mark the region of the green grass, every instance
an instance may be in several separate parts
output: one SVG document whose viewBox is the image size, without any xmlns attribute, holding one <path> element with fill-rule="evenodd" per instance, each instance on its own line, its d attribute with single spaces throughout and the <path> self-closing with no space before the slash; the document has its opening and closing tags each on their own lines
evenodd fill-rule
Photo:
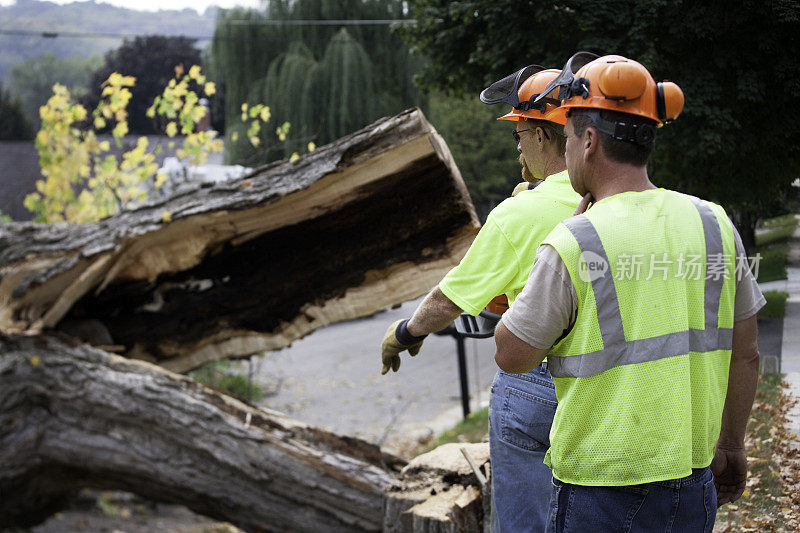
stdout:
<svg viewBox="0 0 800 533">
<path fill-rule="evenodd" d="M 796 225 L 789 226 L 782 226 L 762 232 L 756 234 L 755 239 L 757 247 L 772 243 L 785 241 L 792 236 L 796 229 Z"/>
<path fill-rule="evenodd" d="M 235 374 L 230 362 L 226 361 L 214 361 L 188 374 L 194 379 L 209 387 L 220 391 L 244 401 L 255 403 L 263 397 L 264 393 L 262 388 L 257 384 L 250 381 L 247 376 Z"/>
<path fill-rule="evenodd" d="M 797 219 L 794 214 L 789 214 L 764 220 L 759 225 L 758 230 L 768 230 L 766 231 L 757 231 L 756 239 L 756 245 L 749 251 L 748 255 L 753 258 L 757 254 L 761 255 L 757 279 L 758 282 L 766 282 L 787 279 L 786 260 L 789 249 L 788 240 L 796 230 L 797 224 Z"/>
<path fill-rule="evenodd" d="M 747 254 L 751 258 L 760 253 L 761 258 L 759 263 L 757 279 L 758 283 L 787 279 L 786 261 L 789 250 L 789 244 L 781 243 L 755 247 Z"/>
<path fill-rule="evenodd" d="M 443 432 L 431 442 L 429 449 L 435 448 L 443 444 L 455 442 L 482 442 L 488 432 L 488 407 L 479 411 L 470 413 L 467 419 L 460 421 L 452 428 Z"/>
<path fill-rule="evenodd" d="M 797 223 L 797 220 L 795 214 L 791 213 L 788 214 L 763 220 L 758 225 L 759 229 L 762 228 L 772 228 L 782 226 L 786 226 L 790 225 L 794 227 Z"/>
<path fill-rule="evenodd" d="M 785 304 L 788 297 L 788 293 L 781 291 L 768 290 L 763 293 L 767 301 L 765 306 L 757 313 L 760 318 L 784 318 L 785 314 Z"/>
</svg>

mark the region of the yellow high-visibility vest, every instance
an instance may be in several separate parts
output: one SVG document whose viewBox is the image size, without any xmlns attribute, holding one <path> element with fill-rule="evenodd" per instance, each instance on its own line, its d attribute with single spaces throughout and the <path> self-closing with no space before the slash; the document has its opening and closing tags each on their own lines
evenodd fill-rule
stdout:
<svg viewBox="0 0 800 533">
<path fill-rule="evenodd" d="M 547 355 L 559 402 L 550 437 L 551 447 L 545 460 L 558 480 L 579 485 L 629 485 L 690 476 L 691 469 L 709 466 L 718 439 L 730 365 L 735 289 L 735 247 L 733 226 L 721 206 L 669 190 L 655 189 L 641 192 L 627 192 L 601 200 L 584 214 L 565 220 L 542 242 L 555 248 L 566 265 L 576 290 L 578 311 L 574 327 Z"/>
</svg>

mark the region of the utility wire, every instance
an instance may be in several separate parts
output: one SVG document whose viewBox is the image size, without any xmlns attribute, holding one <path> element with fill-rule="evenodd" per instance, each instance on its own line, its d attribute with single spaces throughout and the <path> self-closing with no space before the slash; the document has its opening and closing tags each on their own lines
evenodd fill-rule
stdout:
<svg viewBox="0 0 800 533">
<path fill-rule="evenodd" d="M 336 25 L 353 26 L 404 24 L 415 24 L 416 20 L 408 19 L 326 20 L 274 20 L 267 19 L 259 21 L 241 20 L 232 20 L 224 21 L 221 25 L 235 25 L 242 26 L 246 25 L 261 26 L 332 26 Z M 0 35 L 33 36 L 52 39 L 61 37 L 68 38 L 128 38 L 141 36 L 141 33 L 122 33 L 100 32 L 73 31 L 35 30 L 25 30 L 0 28 Z M 196 40 L 211 40 L 215 35 L 177 35 Z"/>
<path fill-rule="evenodd" d="M 337 25 L 379 25 L 402 24 L 416 23 L 416 19 L 353 19 L 325 20 L 315 19 L 311 20 L 295 19 L 280 20 L 272 19 L 265 19 L 263 20 L 232 20 L 224 21 L 223 24 L 246 25 L 263 25 L 276 26 L 287 25 L 292 26 L 303 25 L 314 26 Z"/>
</svg>

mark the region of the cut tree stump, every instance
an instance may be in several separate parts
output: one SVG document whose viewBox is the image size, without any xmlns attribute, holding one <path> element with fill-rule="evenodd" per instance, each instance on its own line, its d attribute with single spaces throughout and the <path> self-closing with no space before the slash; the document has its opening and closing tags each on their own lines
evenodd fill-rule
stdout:
<svg viewBox="0 0 800 533">
<path fill-rule="evenodd" d="M 481 486 L 477 475 L 463 454 L 462 448 L 467 452 L 483 476 L 489 475 L 489 443 L 452 443 L 441 445 L 432 451 L 416 457 L 403 468 L 400 482 L 387 488 L 383 529 L 384 533 L 490 533 L 491 495 L 489 482 Z"/>
<path fill-rule="evenodd" d="M 253 408 L 209 389 L 191 379 L 145 362 L 132 360 L 101 351 L 65 335 L 0 337 L 0 528 L 32 526 L 65 506 L 82 487 L 129 491 L 152 500 L 180 504 L 209 517 L 229 522 L 247 531 L 295 531 L 299 532 L 384 531 L 391 533 L 482 532 L 487 525 L 489 497 L 483 496 L 475 475 L 461 451 L 462 445 L 446 445 L 413 460 L 399 472 L 404 462 L 359 439 L 341 436 L 291 420 L 279 413 Z M 488 457 L 488 444 L 466 445 L 475 464 L 483 470 Z"/>
<path fill-rule="evenodd" d="M 84 331 L 83 339 L 182 373 L 210 361 L 245 356 L 281 348 L 327 324 L 368 315 L 424 294 L 462 257 L 480 227 L 472 203 L 445 143 L 417 108 L 375 123 L 296 160 L 263 166 L 241 179 L 201 187 L 88 225 L 13 223 L 0 226 L 0 333 L 33 335 L 56 327 L 68 332 Z"/>
</svg>

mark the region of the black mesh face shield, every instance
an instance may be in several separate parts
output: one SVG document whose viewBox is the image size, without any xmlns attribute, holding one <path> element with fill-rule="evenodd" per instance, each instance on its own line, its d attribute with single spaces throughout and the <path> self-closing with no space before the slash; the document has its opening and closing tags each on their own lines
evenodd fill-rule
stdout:
<svg viewBox="0 0 800 533">
<path fill-rule="evenodd" d="M 588 95 L 588 87 L 584 87 L 582 83 L 583 79 L 575 77 L 576 73 L 584 66 L 600 56 L 589 52 L 582 51 L 575 54 L 569 59 L 563 68 L 561 74 L 551 81 L 542 92 L 534 101 L 534 105 L 544 101 L 546 97 L 553 90 L 558 87 L 559 89 L 558 100 L 565 100 L 571 98 L 576 95 Z"/>
<path fill-rule="evenodd" d="M 516 109 L 519 109 L 520 101 L 519 103 L 518 93 L 520 86 L 531 76 L 536 73 L 546 69 L 538 65 L 529 65 L 495 82 L 481 92 L 480 97 L 482 102 L 488 104 L 505 103 L 510 105 Z"/>
</svg>

